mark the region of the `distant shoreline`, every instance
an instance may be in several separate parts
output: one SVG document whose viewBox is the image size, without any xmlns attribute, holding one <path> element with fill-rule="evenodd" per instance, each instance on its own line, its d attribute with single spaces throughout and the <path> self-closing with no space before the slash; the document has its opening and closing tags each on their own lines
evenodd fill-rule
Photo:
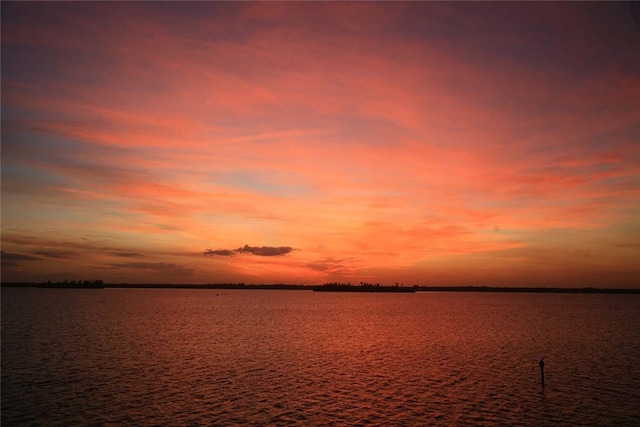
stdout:
<svg viewBox="0 0 640 427">
<path fill-rule="evenodd" d="M 571 288 L 545 287 L 502 287 L 480 286 L 369 286 L 345 286 L 268 284 L 164 284 L 104 284 L 99 288 L 88 286 L 57 284 L 29 283 L 1 283 L 1 288 L 36 288 L 59 289 L 106 289 L 110 288 L 121 289 L 180 289 L 223 290 L 235 289 L 248 290 L 300 290 L 330 292 L 396 292 L 403 293 L 426 292 L 490 292 L 533 293 L 561 293 L 584 294 L 640 294 L 640 289 L 632 288 L 597 288 L 593 287 Z"/>
</svg>

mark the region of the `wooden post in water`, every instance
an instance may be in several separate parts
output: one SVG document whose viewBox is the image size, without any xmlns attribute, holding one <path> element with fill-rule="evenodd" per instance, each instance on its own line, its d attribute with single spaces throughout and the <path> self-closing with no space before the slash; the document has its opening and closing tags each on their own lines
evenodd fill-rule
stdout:
<svg viewBox="0 0 640 427">
<path fill-rule="evenodd" d="M 541 383 L 543 390 L 545 386 L 544 375 L 544 367 L 545 363 L 544 361 L 544 357 L 540 359 L 539 364 L 541 371 Z"/>
</svg>

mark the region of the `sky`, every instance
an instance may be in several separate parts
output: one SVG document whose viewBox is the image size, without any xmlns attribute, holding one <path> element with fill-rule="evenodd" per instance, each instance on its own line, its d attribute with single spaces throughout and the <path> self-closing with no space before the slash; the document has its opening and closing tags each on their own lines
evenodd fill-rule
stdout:
<svg viewBox="0 0 640 427">
<path fill-rule="evenodd" d="M 630 2 L 281 2 L 71 2 L 1 2 L 2 201 L 2 281 L 103 280 L 108 283 L 256 283 L 321 284 L 326 282 L 437 285 L 603 287 L 640 288 L 640 19 Z"/>
</svg>

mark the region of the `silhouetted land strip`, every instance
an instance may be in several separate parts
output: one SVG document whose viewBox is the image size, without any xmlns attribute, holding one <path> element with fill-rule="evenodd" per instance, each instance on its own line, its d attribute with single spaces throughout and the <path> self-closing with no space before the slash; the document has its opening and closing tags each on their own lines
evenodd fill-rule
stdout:
<svg viewBox="0 0 640 427">
<path fill-rule="evenodd" d="M 62 288 L 69 289 L 67 288 L 78 289 L 103 289 L 104 285 L 102 280 L 93 280 L 89 281 L 87 280 L 83 281 L 79 280 L 77 281 L 69 281 L 59 282 L 53 283 L 49 281 L 47 282 L 34 285 L 39 288 Z"/>
<path fill-rule="evenodd" d="M 73 282 L 65 283 L 63 282 L 55 283 L 10 282 L 12 283 L 2 283 L 1 287 L 23 287 L 46 288 L 60 289 L 77 288 L 98 288 L 102 289 L 107 288 L 130 289 L 261 289 L 284 290 L 311 290 L 312 286 L 300 285 L 278 284 L 255 284 L 233 283 L 211 284 L 148 284 L 130 283 L 108 284 L 100 283 L 100 286 L 86 285 L 82 282 L 81 283 Z"/>
<path fill-rule="evenodd" d="M 500 287 L 478 286 L 389 286 L 368 284 L 364 285 L 328 284 L 317 286 L 298 284 L 300 285 L 282 284 L 255 284 L 233 283 L 211 284 L 131 284 L 123 283 L 117 284 L 73 282 L 65 283 L 36 283 L 9 282 L 0 284 L 3 288 L 18 287 L 73 289 L 97 289 L 110 288 L 133 289 L 226 289 L 301 290 L 327 292 L 404 292 L 408 293 L 421 292 L 503 292 L 526 293 L 563 293 L 586 294 L 640 294 L 640 289 L 619 289 L 590 287 L 574 288 L 540 287 Z"/>
<path fill-rule="evenodd" d="M 313 286 L 313 292 L 392 292 L 411 293 L 415 293 L 417 289 L 416 287 L 388 286 L 384 286 L 379 284 L 372 284 L 362 283 L 357 286 L 352 286 L 351 284 L 330 283 L 319 286 Z"/>
</svg>

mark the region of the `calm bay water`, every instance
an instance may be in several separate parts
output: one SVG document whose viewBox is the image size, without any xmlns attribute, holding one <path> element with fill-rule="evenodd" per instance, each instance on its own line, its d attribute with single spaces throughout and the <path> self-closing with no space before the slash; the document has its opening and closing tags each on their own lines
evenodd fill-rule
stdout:
<svg viewBox="0 0 640 427">
<path fill-rule="evenodd" d="M 454 293 L 382 294 L 260 290 L 167 290 L 145 289 L 64 290 L 2 288 L 2 425 L 412 425 L 594 425 L 640 425 L 640 295 L 613 295 Z M 538 361 L 545 356 L 546 388 L 542 391 Z"/>
</svg>

